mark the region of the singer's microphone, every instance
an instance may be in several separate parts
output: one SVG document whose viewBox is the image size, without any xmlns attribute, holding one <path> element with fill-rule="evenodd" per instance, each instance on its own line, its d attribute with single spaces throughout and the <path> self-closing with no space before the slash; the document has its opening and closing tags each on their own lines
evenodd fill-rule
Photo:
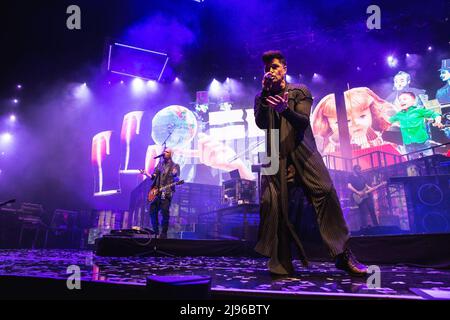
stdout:
<svg viewBox="0 0 450 320">
<path fill-rule="evenodd" d="M 274 78 L 273 77 L 271 73 L 269 72 L 267 72 L 264 76 L 264 86 L 266 89 L 270 89 L 272 86 Z"/>
<path fill-rule="evenodd" d="M 161 154 L 157 156 L 154 157 L 154 159 L 156 159 L 164 156 L 164 152 L 163 154 Z"/>
<path fill-rule="evenodd" d="M 271 82 L 273 81 L 273 77 L 271 73 L 269 72 L 265 74 L 264 77 L 266 81 Z"/>
</svg>

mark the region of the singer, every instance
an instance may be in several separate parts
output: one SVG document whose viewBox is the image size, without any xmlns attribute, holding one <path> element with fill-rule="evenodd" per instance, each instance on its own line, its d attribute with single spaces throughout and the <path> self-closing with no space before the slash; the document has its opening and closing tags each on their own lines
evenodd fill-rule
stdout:
<svg viewBox="0 0 450 320">
<path fill-rule="evenodd" d="M 170 213 L 169 211 L 174 191 L 175 193 L 175 188 L 173 185 L 172 187 L 161 192 L 155 200 L 150 203 L 149 209 L 153 232 L 162 239 L 166 239 L 169 226 L 169 221 Z M 150 176 L 146 174 L 146 176 L 154 181 L 151 188 L 159 188 L 170 184 L 179 180 L 180 166 L 173 161 L 172 156 L 173 152 L 171 148 L 166 148 L 163 153 L 154 159 L 163 157 L 163 160 L 159 162 L 152 175 Z M 162 231 L 159 235 L 159 221 L 158 215 L 160 211 L 162 215 Z M 141 173 L 145 174 L 142 170 Z"/>
<path fill-rule="evenodd" d="M 287 83 L 285 78 L 287 70 L 286 60 L 280 51 L 268 51 L 262 55 L 265 73 L 262 82 L 262 90 L 255 98 L 254 112 L 257 126 L 261 129 L 267 129 L 269 142 L 271 129 L 279 129 L 279 170 L 276 175 L 262 175 L 261 188 L 260 223 L 256 251 L 270 258 L 268 268 L 271 273 L 285 275 L 294 273 L 291 252 L 291 241 L 296 244 L 303 264 L 307 266 L 307 260 L 298 236 L 288 217 L 298 215 L 302 208 L 291 205 L 304 202 L 289 198 L 291 188 L 301 188 L 314 207 L 321 235 L 336 263 L 336 267 L 354 275 L 363 276 L 367 274 L 367 267 L 358 262 L 346 245 L 349 237 L 349 233 L 337 195 L 328 171 L 317 149 L 310 124 L 310 115 L 313 99 L 308 88 L 304 85 Z M 268 142 L 265 150 L 271 150 Z"/>
</svg>

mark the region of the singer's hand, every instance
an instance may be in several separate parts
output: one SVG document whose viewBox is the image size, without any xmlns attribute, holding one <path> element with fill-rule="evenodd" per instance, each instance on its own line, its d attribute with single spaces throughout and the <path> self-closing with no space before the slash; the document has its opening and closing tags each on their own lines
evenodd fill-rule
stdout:
<svg viewBox="0 0 450 320">
<path fill-rule="evenodd" d="M 266 98 L 266 100 L 269 104 L 269 106 L 275 109 L 275 111 L 280 112 L 281 112 L 285 111 L 288 107 L 288 97 L 289 93 L 287 92 L 286 91 L 283 95 L 283 97 L 279 95 L 274 96 L 270 96 Z"/>
<path fill-rule="evenodd" d="M 263 90 L 265 90 L 267 91 L 271 89 L 273 82 L 274 78 L 272 74 L 270 72 L 266 72 L 268 73 L 265 73 L 263 78 L 262 83 Z"/>
</svg>

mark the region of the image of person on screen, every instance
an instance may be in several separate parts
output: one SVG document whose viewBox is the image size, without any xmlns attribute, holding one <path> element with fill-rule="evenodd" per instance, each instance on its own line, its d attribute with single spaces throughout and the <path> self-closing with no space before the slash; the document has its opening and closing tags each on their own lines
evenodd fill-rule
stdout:
<svg viewBox="0 0 450 320">
<path fill-rule="evenodd" d="M 382 99 L 371 90 L 365 87 L 358 88 L 353 88 L 345 92 L 345 101 L 347 113 L 348 125 L 352 148 L 353 150 L 369 148 L 386 144 L 382 137 L 382 132 L 389 128 L 390 124 L 387 120 L 389 113 L 395 114 L 394 106 Z M 313 112 L 311 119 L 312 127 L 315 137 L 322 141 L 322 149 L 320 150 L 323 155 L 332 154 L 340 151 L 339 144 L 339 133 L 335 98 L 335 94 L 329 94 L 322 99 L 317 105 Z"/>
<path fill-rule="evenodd" d="M 446 60 L 442 60 L 442 64 L 440 69 L 439 70 L 440 74 L 440 78 L 445 84 L 444 86 L 437 90 L 436 94 L 436 98 L 439 102 L 441 104 L 450 104 L 450 59 L 444 59 Z"/>
<path fill-rule="evenodd" d="M 247 180 L 255 180 L 255 177 L 251 170 L 250 166 L 241 159 L 233 148 L 223 142 L 216 139 L 210 135 L 200 132 L 197 136 L 197 149 L 193 150 L 186 148 L 174 148 L 174 152 L 176 156 L 180 156 L 198 159 L 199 164 L 206 166 L 209 170 L 216 169 L 227 172 L 238 170 L 240 177 Z"/>
<path fill-rule="evenodd" d="M 389 122 L 392 123 L 398 122 L 399 124 L 403 140 L 407 153 L 415 152 L 421 150 L 426 149 L 431 147 L 430 138 L 428 131 L 426 127 L 425 120 L 430 118 L 434 119 L 434 123 L 432 125 L 439 128 L 443 127 L 441 120 L 441 115 L 431 110 L 417 107 L 415 94 L 411 92 L 405 92 L 400 94 L 399 99 L 401 111 L 389 118 Z M 431 150 L 427 150 L 422 154 L 431 155 Z M 416 153 L 412 157 L 418 157 L 420 153 Z"/>
<path fill-rule="evenodd" d="M 413 92 L 416 96 L 417 100 L 415 105 L 422 106 L 422 103 L 420 97 L 426 95 L 426 90 L 422 89 L 414 88 L 410 86 L 411 80 L 411 76 L 408 72 L 400 71 L 393 77 L 393 92 L 385 99 L 394 105 L 398 109 L 395 111 L 400 111 L 400 107 L 399 96 L 402 92 Z M 392 117 L 392 114 L 388 115 Z"/>
<path fill-rule="evenodd" d="M 273 130 L 279 130 L 279 138 L 277 142 L 279 147 L 279 170 L 274 174 L 263 174 L 261 178 L 260 202 L 260 220 L 257 244 L 255 250 L 259 253 L 270 258 L 268 262 L 268 269 L 272 274 L 287 275 L 295 272 L 292 262 L 291 243 L 295 244 L 302 262 L 307 266 L 307 260 L 301 243 L 295 228 L 289 219 L 289 211 L 294 210 L 288 206 L 293 203 L 289 197 L 289 176 L 293 175 L 306 196 L 313 205 L 321 236 L 328 248 L 331 255 L 335 260 L 336 267 L 354 275 L 367 275 L 367 267 L 357 261 L 347 246 L 349 235 L 348 227 L 344 218 L 337 194 L 328 171 L 317 148 L 311 128 L 309 119 L 313 99 L 309 90 L 305 85 L 287 83 L 286 78 L 287 66 L 286 59 L 280 51 L 268 51 L 263 54 L 264 72 L 261 92 L 256 95 L 254 105 L 255 121 L 258 128 L 267 130 L 267 139 L 270 143 Z M 271 144 L 266 142 L 266 149 L 270 155 Z"/>
</svg>

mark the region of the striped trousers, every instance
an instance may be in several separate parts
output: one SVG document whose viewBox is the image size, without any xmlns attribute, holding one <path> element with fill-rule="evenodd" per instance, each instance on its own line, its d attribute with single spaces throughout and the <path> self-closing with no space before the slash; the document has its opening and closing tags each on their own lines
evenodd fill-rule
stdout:
<svg viewBox="0 0 450 320">
<path fill-rule="evenodd" d="M 334 257 L 343 252 L 349 237 L 349 232 L 343 214 L 337 194 L 328 171 L 323 162 L 319 153 L 310 155 L 305 161 L 294 161 L 292 162 L 296 170 L 298 179 L 305 195 L 313 205 L 322 239 L 327 246 L 332 257 Z M 289 201 L 287 195 L 282 195 L 279 188 L 278 179 L 272 176 L 263 177 L 261 189 L 261 219 L 259 233 L 259 240 L 255 248 L 257 252 L 270 257 L 275 253 L 281 263 L 286 266 L 291 259 L 290 244 L 292 242 L 293 236 L 288 225 L 290 223 L 282 213 L 281 207 L 283 201 L 287 201 L 295 203 L 297 201 Z M 289 208 L 289 210 L 296 210 L 296 208 Z"/>
</svg>

